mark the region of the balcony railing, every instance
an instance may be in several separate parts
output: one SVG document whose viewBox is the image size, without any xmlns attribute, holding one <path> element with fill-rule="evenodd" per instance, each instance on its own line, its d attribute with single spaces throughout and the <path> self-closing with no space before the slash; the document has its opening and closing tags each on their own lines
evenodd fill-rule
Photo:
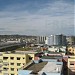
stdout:
<svg viewBox="0 0 75 75">
<path fill-rule="evenodd" d="M 3 70 L 0 70 L 0 74 L 2 71 Z"/>
<path fill-rule="evenodd" d="M 0 56 L 4 55 L 0 53 Z"/>
<path fill-rule="evenodd" d="M 8 68 L 4 68 L 6 69 L 3 69 L 3 71 L 8 71 Z"/>
<path fill-rule="evenodd" d="M 7 62 L 3 62 L 3 65 L 9 65 L 9 63 Z"/>
<path fill-rule="evenodd" d="M 1 58 L 0 61 L 1 64 L 3 62 Z"/>
<path fill-rule="evenodd" d="M 4 73 L 3 75 L 10 75 L 8 73 Z"/>
<path fill-rule="evenodd" d="M 0 64 L 0 69 L 3 65 Z"/>
</svg>

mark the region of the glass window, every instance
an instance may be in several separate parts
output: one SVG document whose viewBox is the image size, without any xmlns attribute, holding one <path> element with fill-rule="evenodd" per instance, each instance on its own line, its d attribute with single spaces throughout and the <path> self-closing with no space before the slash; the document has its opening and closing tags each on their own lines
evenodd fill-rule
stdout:
<svg viewBox="0 0 75 75">
<path fill-rule="evenodd" d="M 25 63 L 22 64 L 25 65 Z"/>
<path fill-rule="evenodd" d="M 9 58 L 7 57 L 3 57 L 3 60 L 7 60 Z"/>
<path fill-rule="evenodd" d="M 17 63 L 17 66 L 20 66 L 21 63 Z"/>
<path fill-rule="evenodd" d="M 15 57 L 11 57 L 9 58 L 13 60 L 14 58 Z"/>
<path fill-rule="evenodd" d="M 14 71 L 14 68 L 11 68 L 11 71 Z"/>
<path fill-rule="evenodd" d="M 70 65 L 74 65 L 74 61 L 72 61 L 71 60 Z"/>
<path fill-rule="evenodd" d="M 11 65 L 14 65 L 14 63 L 11 63 Z"/>
<path fill-rule="evenodd" d="M 13 75 L 15 74 L 10 74 Z"/>
<path fill-rule="evenodd" d="M 32 57 L 29 57 L 29 60 L 32 60 Z"/>
<path fill-rule="evenodd" d="M 20 57 L 17 57 L 17 60 L 20 60 Z"/>
</svg>

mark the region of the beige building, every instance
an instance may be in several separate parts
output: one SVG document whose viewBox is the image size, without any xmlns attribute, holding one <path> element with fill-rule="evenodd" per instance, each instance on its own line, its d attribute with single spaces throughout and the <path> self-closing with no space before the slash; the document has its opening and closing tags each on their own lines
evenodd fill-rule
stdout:
<svg viewBox="0 0 75 75">
<path fill-rule="evenodd" d="M 31 52 L 27 53 L 28 52 L 24 53 L 25 52 L 21 53 L 23 52 L 10 53 L 3 53 L 5 52 L 2 53 L 1 51 L 0 56 L 0 75 L 18 75 L 18 69 L 22 68 L 23 67 L 31 61 L 34 60 L 34 55 L 36 54 L 33 53 L 29 53 Z"/>
<path fill-rule="evenodd" d="M 69 56 L 68 61 L 68 75 L 75 75 L 75 56 Z"/>
<path fill-rule="evenodd" d="M 69 46 L 67 50 L 68 50 L 68 52 L 75 55 L 75 46 Z"/>
</svg>

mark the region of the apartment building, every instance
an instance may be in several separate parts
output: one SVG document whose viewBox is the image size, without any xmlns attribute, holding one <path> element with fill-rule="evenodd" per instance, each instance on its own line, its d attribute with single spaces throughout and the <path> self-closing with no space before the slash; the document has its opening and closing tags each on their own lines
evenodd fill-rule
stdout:
<svg viewBox="0 0 75 75">
<path fill-rule="evenodd" d="M 75 56 L 69 56 L 68 61 L 68 75 L 75 75 Z"/>
<path fill-rule="evenodd" d="M 34 55 L 36 54 L 32 53 L 29 53 L 31 52 L 27 53 L 23 52 L 22 54 L 22 52 L 10 53 L 1 52 L 0 55 L 0 75 L 18 75 L 18 70 L 26 65 L 31 61 L 34 60 Z"/>
<path fill-rule="evenodd" d="M 45 44 L 45 40 L 47 39 L 47 36 L 37 36 L 37 43 L 41 44 Z"/>
<path fill-rule="evenodd" d="M 49 45 L 53 46 L 51 45 L 61 46 L 65 46 L 66 44 L 66 36 L 65 36 L 61 34 L 62 35 L 50 35 L 50 36 L 46 38 L 45 44 Z"/>
<path fill-rule="evenodd" d="M 67 50 L 68 50 L 68 52 L 75 55 L 75 45 L 71 46 L 69 46 Z"/>
</svg>

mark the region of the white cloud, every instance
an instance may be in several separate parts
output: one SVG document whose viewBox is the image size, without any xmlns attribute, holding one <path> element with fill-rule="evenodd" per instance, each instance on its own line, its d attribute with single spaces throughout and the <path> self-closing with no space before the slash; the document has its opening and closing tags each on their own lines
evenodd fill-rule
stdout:
<svg viewBox="0 0 75 75">
<path fill-rule="evenodd" d="M 59 1 L 55 2 L 53 4 L 49 3 L 45 5 L 45 7 L 40 9 L 36 12 L 33 14 L 32 14 L 29 12 L 25 10 L 25 11 L 17 12 L 13 12 L 13 11 L 9 12 L 5 11 L 7 10 L 0 12 L 1 19 L 0 17 L 0 26 L 3 28 L 5 28 L 10 31 L 15 31 L 13 32 L 23 34 L 38 35 L 44 35 L 57 34 L 61 34 L 61 33 L 69 35 L 70 34 L 72 34 L 73 36 L 74 32 L 74 16 L 73 18 L 74 14 L 74 5 L 66 3 Z M 14 9 L 15 7 L 16 6 L 11 7 Z"/>
</svg>

